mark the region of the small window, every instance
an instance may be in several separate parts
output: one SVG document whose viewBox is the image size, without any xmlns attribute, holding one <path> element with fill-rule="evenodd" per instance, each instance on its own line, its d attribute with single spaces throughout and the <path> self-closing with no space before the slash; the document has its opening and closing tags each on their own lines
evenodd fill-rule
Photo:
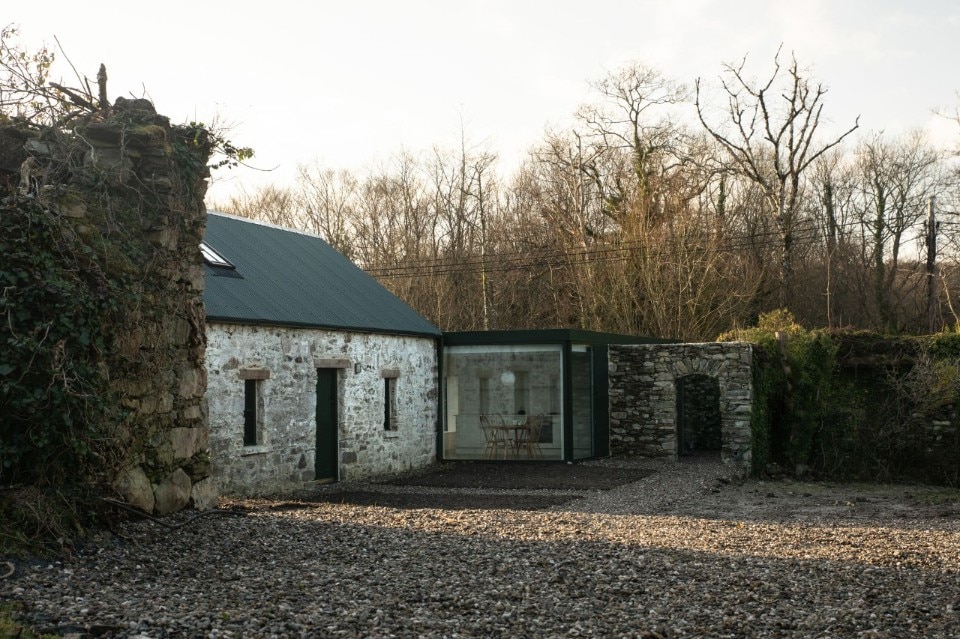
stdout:
<svg viewBox="0 0 960 639">
<path fill-rule="evenodd" d="M 204 262 L 210 266 L 215 267 L 229 269 L 236 269 L 235 265 L 228 260 L 222 255 L 210 246 L 204 242 L 200 242 L 200 249 Z"/>
<path fill-rule="evenodd" d="M 396 386 L 397 379 L 393 377 L 388 377 L 384 379 L 385 400 L 384 398 L 384 429 L 387 431 L 395 431 L 398 429 L 397 420 Z"/>
<path fill-rule="evenodd" d="M 260 443 L 258 428 L 260 419 L 259 400 L 259 380 L 251 379 L 246 379 L 244 383 L 244 433 L 243 442 L 245 446 L 254 446 Z"/>
</svg>

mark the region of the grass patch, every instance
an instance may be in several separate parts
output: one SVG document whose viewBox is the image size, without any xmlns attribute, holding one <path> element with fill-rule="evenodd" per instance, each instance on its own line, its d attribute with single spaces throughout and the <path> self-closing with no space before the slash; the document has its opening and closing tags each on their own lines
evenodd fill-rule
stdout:
<svg viewBox="0 0 960 639">
<path fill-rule="evenodd" d="M 75 545 L 76 541 L 86 535 L 82 523 L 83 503 L 89 503 L 82 496 L 65 492 L 60 488 L 45 489 L 33 486 L 15 486 L 0 489 L 0 556 L 18 557 L 45 556 L 59 555 Z"/>
<path fill-rule="evenodd" d="M 0 639 L 9 639 L 13 638 L 24 639 L 55 639 L 57 635 L 45 634 L 40 634 L 14 620 L 14 616 L 18 609 L 14 604 L 2 603 L 0 606 Z"/>
</svg>

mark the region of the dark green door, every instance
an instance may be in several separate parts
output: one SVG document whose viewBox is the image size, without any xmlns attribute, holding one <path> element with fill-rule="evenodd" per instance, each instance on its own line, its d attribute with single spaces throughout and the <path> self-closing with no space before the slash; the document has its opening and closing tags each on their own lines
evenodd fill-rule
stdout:
<svg viewBox="0 0 960 639">
<path fill-rule="evenodd" d="M 336 481 L 338 477 L 337 467 L 338 453 L 337 432 L 338 428 L 337 389 L 338 369 L 317 369 L 316 447 L 315 458 L 315 475 L 317 480 L 331 480 Z"/>
</svg>

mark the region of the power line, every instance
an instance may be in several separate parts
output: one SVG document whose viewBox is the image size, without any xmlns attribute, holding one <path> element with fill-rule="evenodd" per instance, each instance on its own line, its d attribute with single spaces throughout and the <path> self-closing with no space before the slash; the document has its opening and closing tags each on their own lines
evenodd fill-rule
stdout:
<svg viewBox="0 0 960 639">
<path fill-rule="evenodd" d="M 482 271 L 491 273 L 521 270 L 548 269 L 586 264 L 603 264 L 629 261 L 634 253 L 649 246 L 649 241 L 633 240 L 613 246 L 572 251 L 560 248 L 538 252 L 512 253 L 499 253 L 465 258 L 443 257 L 423 259 L 407 264 L 367 269 L 368 274 L 383 279 L 392 279 L 426 274 L 435 275 L 470 274 Z M 751 235 L 729 236 L 723 239 L 715 251 L 732 253 L 749 249 L 766 249 L 781 248 L 780 231 L 762 231 Z M 794 231 L 791 238 L 797 242 L 807 242 L 824 238 L 824 229 L 808 226 Z M 863 224 L 858 221 L 837 224 L 837 228 L 864 228 Z M 700 250 L 705 252 L 711 250 L 701 246 Z"/>
</svg>

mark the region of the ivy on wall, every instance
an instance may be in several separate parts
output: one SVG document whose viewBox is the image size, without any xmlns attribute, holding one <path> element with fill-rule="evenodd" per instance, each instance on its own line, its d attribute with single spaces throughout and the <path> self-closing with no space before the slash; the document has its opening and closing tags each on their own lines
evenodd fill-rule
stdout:
<svg viewBox="0 0 960 639">
<path fill-rule="evenodd" d="M 784 471 L 817 477 L 885 481 L 911 480 L 960 486 L 960 429 L 956 408 L 960 400 L 960 335 L 951 333 L 918 337 L 890 338 L 870 333 L 805 330 L 784 310 L 762 316 L 757 327 L 721 335 L 720 341 L 740 340 L 755 343 L 754 380 L 754 404 L 752 418 L 754 473 Z"/>
<path fill-rule="evenodd" d="M 0 124 L 0 156 L 7 159 L 3 166 L 19 166 L 17 173 L 0 169 L 0 357 L 0 482 L 7 484 L 110 484 L 125 467 L 151 462 L 166 432 L 175 426 L 198 427 L 202 419 L 185 420 L 181 415 L 199 415 L 200 387 L 182 390 L 177 376 L 186 368 L 202 369 L 203 339 L 199 243 L 205 220 L 202 202 L 212 142 L 202 126 L 174 127 L 145 100 L 117 99 L 108 118 L 93 116 L 75 121 L 69 130 L 14 123 Z M 154 474 L 175 470 L 165 458 Z"/>
<path fill-rule="evenodd" d="M 63 480 L 63 472 L 85 475 L 111 457 L 112 427 L 123 413 L 111 386 L 104 358 L 111 346 L 110 330 L 122 320 L 125 298 L 130 295 L 119 280 L 106 277 L 91 247 L 78 242 L 61 218 L 31 199 L 8 198 L 0 207 L 0 254 L 4 255 L 0 275 L 0 320 L 5 324 L 0 348 L 0 414 L 4 417 L 0 437 L 0 477 L 3 483 L 46 483 Z"/>
<path fill-rule="evenodd" d="M 197 123 L 175 126 L 146 99 L 119 97 L 108 101 L 106 67 L 101 64 L 94 86 L 87 78 L 75 89 L 47 81 L 54 56 L 51 51 L 27 52 L 16 43 L 16 28 L 0 28 L 0 207 L 0 487 L 0 555 L 8 542 L 30 546 L 64 539 L 103 504 L 99 496 L 119 497 L 149 512 L 171 512 L 197 502 L 208 503 L 213 496 L 205 441 L 203 276 L 199 250 L 205 224 L 204 196 L 211 168 L 231 167 L 253 156 L 250 149 L 232 144 L 220 130 Z"/>
</svg>

